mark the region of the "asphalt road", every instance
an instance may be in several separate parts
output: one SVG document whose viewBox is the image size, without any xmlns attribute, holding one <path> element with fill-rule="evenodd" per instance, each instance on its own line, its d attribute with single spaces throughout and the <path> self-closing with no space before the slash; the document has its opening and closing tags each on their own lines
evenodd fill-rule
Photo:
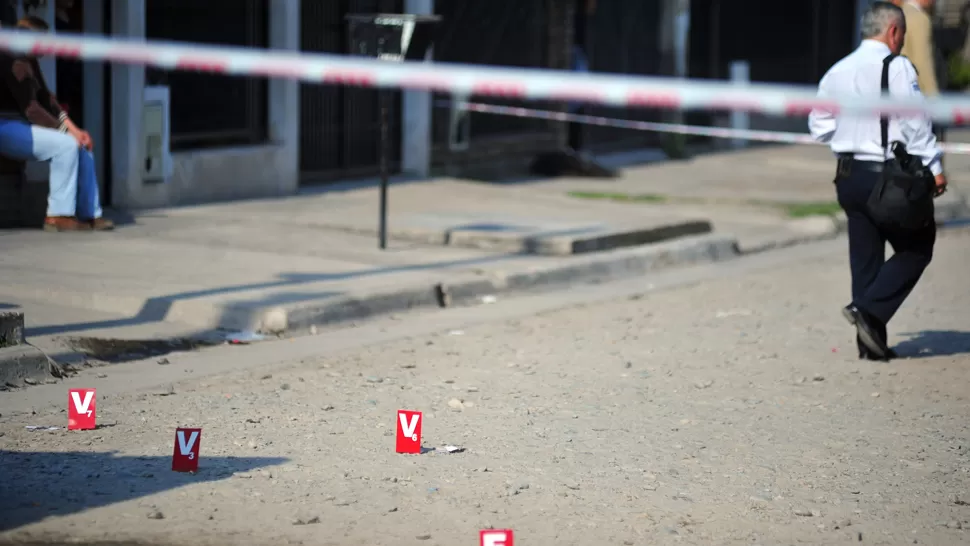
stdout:
<svg viewBox="0 0 970 546">
<path fill-rule="evenodd" d="M 905 358 L 886 364 L 854 359 L 854 334 L 839 316 L 849 292 L 844 240 L 809 245 L 713 266 L 668 272 L 635 282 L 597 286 L 430 314 L 400 316 L 301 339 L 170 356 L 166 366 L 149 361 L 87 371 L 67 382 L 0 394 L 0 541 L 131 540 L 160 545 L 218 544 L 423 545 L 477 544 L 480 528 L 513 528 L 517 545 L 748 544 L 965 544 L 970 542 L 970 259 L 970 229 L 942 233 L 933 265 L 890 327 L 892 342 Z M 27 431 L 27 425 L 64 427 L 68 386 L 97 386 L 98 431 Z M 449 444 L 466 448 L 460 453 L 394 454 L 396 410 L 424 411 L 423 444 L 432 448 Z M 176 426 L 202 427 L 200 471 L 195 475 L 170 471 Z"/>
</svg>

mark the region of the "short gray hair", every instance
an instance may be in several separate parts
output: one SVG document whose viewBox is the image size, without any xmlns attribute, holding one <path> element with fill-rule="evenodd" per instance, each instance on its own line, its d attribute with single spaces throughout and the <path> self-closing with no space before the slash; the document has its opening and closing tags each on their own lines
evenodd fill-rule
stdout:
<svg viewBox="0 0 970 546">
<path fill-rule="evenodd" d="M 904 11 L 898 6 L 888 1 L 874 1 L 867 9 L 862 17 L 860 30 L 863 39 L 873 38 L 882 34 L 891 23 L 899 21 L 905 21 Z"/>
</svg>

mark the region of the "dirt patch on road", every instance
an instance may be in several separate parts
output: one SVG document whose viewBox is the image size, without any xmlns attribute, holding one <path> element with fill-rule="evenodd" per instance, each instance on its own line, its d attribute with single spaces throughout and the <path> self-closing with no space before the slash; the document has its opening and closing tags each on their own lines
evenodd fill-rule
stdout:
<svg viewBox="0 0 970 546">
<path fill-rule="evenodd" d="M 25 540 L 21 541 L 11 540 L 0 540 L 0 546 L 173 546 L 168 544 L 144 542 L 133 542 L 129 541 L 123 542 L 76 541 L 72 541 L 68 539 L 50 539 L 48 540 Z"/>
<path fill-rule="evenodd" d="M 970 538 L 970 382 L 970 289 L 965 278 L 970 262 L 963 238 L 942 236 L 933 266 L 889 329 L 902 359 L 888 364 L 856 360 L 853 334 L 838 315 L 849 288 L 844 253 L 737 278 L 725 278 L 681 289 L 369 347 L 333 357 L 310 358 L 278 368 L 178 383 L 163 392 L 125 393 L 98 401 L 98 419 L 116 426 L 90 432 L 28 431 L 24 425 L 64 426 L 63 408 L 40 409 L 32 414 L 0 417 L 4 494 L 0 499 L 0 527 L 15 533 L 64 533 L 85 540 L 136 536 L 154 545 L 208 540 L 234 544 L 421 545 L 475 544 L 480 528 L 513 528 L 518 544 L 906 544 L 959 545 Z M 457 445 L 464 453 L 394 454 L 396 411 L 422 410 L 424 446 Z M 200 473 L 187 476 L 170 471 L 175 426 L 202 427 Z"/>
</svg>

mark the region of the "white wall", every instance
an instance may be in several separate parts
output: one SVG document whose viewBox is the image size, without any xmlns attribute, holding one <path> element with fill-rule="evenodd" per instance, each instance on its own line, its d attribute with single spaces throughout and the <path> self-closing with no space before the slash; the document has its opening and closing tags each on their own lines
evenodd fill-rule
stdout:
<svg viewBox="0 0 970 546">
<path fill-rule="evenodd" d="M 431 93 L 423 91 L 404 91 L 402 101 L 402 138 L 401 143 L 402 173 L 426 178 L 429 174 L 431 161 L 431 141 L 432 113 L 433 109 Z M 405 0 L 405 13 L 424 15 L 434 15 L 434 0 Z M 433 52 L 429 51 L 429 59 Z"/>
<path fill-rule="evenodd" d="M 182 151 L 173 154 L 173 175 L 167 182 L 146 184 L 141 178 L 142 154 L 142 109 L 145 80 L 143 68 L 114 65 L 112 69 L 112 141 L 113 205 L 122 208 L 144 208 L 255 197 L 287 195 L 297 192 L 299 177 L 299 84 L 290 80 L 271 80 L 268 99 L 269 143 L 257 146 L 235 147 L 208 150 Z M 298 50 L 300 42 L 300 0 L 270 0 L 270 48 Z M 114 33 L 134 37 L 144 37 L 145 27 L 144 0 L 112 0 Z"/>
</svg>

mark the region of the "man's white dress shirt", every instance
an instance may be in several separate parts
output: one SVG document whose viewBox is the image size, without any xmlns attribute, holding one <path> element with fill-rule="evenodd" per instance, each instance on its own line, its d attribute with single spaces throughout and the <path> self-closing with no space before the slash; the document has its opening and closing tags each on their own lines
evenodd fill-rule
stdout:
<svg viewBox="0 0 970 546">
<path fill-rule="evenodd" d="M 809 131 L 816 141 L 829 144 L 834 153 L 854 153 L 857 160 L 880 162 L 893 156 L 891 150 L 884 155 L 882 149 L 879 116 L 835 116 L 828 112 L 813 110 L 809 117 Z M 883 61 L 891 52 L 886 44 L 873 40 L 864 40 L 856 50 L 835 64 L 820 80 L 818 97 L 879 97 L 881 93 L 881 78 Z M 888 144 L 900 140 L 910 154 L 921 157 L 924 165 L 935 175 L 942 174 L 942 152 L 932 131 L 931 119 L 924 116 L 889 116 Z M 889 67 L 889 95 L 896 97 L 922 97 L 917 81 L 917 72 L 909 60 L 902 56 L 894 58 Z"/>
</svg>

